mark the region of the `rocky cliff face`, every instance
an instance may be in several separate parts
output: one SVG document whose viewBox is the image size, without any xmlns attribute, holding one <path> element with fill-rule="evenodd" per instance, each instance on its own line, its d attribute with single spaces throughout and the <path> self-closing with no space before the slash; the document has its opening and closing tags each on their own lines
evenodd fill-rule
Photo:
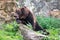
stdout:
<svg viewBox="0 0 60 40">
<path fill-rule="evenodd" d="M 13 18 L 12 14 L 13 16 L 12 12 L 14 12 L 16 8 L 17 5 L 16 4 L 15 0 L 0 0 L 0 21 L 5 21 L 3 22 L 11 21 Z"/>
<path fill-rule="evenodd" d="M 60 0 L 18 0 L 18 7 L 21 7 L 26 6 L 32 11 L 34 11 L 32 12 L 36 15 L 44 16 L 46 17 L 50 16 L 51 11 L 55 10 L 56 9 L 60 10 Z M 14 12 L 17 6 L 15 1 L 17 0 L 0 0 L 0 20 L 2 20 L 2 19 L 6 21 L 8 21 L 12 19 L 13 19 L 12 12 Z M 56 14 L 55 12 L 54 14 Z M 59 12 L 58 14 L 60 14 Z M 49 12 L 50 12 L 50 13 L 49 14 Z M 52 17 L 53 17 L 53 16 L 52 15 Z"/>
<path fill-rule="evenodd" d="M 36 15 L 42 15 L 48 17 L 50 15 L 48 14 L 51 10 L 52 11 L 56 9 L 60 10 L 60 0 L 30 0 L 26 1 L 28 0 L 23 1 L 25 0 L 21 1 L 19 0 L 19 4 L 23 6 L 27 6 L 31 11 L 34 11 L 32 12 Z M 23 2 L 24 5 L 22 5 Z"/>
</svg>

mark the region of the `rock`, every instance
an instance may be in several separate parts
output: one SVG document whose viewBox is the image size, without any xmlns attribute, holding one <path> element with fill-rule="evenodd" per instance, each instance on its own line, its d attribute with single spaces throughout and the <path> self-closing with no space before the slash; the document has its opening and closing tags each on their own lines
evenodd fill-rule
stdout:
<svg viewBox="0 0 60 40">
<path fill-rule="evenodd" d="M 45 37 L 48 37 L 46 36 L 41 34 L 37 34 L 37 33 L 30 29 L 26 26 L 22 24 L 20 24 L 19 29 L 20 30 L 22 35 L 23 35 L 24 40 L 41 40 Z"/>
<path fill-rule="evenodd" d="M 54 10 L 49 12 L 50 16 L 56 18 L 60 18 L 60 10 L 56 9 L 54 9 Z"/>
<path fill-rule="evenodd" d="M 4 19 L 2 20 L 8 22 L 14 20 L 13 18 L 14 18 L 13 14 L 12 13 L 13 11 L 14 13 L 17 7 L 17 5 L 15 1 L 16 0 L 0 0 L 0 18 L 1 20 Z"/>
<path fill-rule="evenodd" d="M 48 14 L 49 12 L 50 11 L 54 9 L 59 9 L 60 11 L 60 0 L 30 0 L 26 1 L 28 0 L 24 1 L 25 0 L 18 2 L 22 4 L 19 5 L 23 4 L 25 4 L 21 6 L 25 6 L 24 5 L 26 6 L 31 10 L 31 12 L 32 10 L 35 15 L 39 15 L 42 16 L 40 15 L 48 17 L 50 15 Z M 28 6 L 28 4 L 29 4 L 29 5 Z"/>
</svg>

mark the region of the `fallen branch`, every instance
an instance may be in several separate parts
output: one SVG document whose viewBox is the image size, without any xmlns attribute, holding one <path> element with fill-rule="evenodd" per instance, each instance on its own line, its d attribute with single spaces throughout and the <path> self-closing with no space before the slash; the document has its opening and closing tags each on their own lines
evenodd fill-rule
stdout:
<svg viewBox="0 0 60 40">
<path fill-rule="evenodd" d="M 22 24 L 20 24 L 19 30 L 20 30 L 22 35 L 23 35 L 24 40 L 41 40 L 45 37 L 47 36 L 41 34 L 37 34 L 37 33 L 30 29 L 26 26 Z"/>
</svg>

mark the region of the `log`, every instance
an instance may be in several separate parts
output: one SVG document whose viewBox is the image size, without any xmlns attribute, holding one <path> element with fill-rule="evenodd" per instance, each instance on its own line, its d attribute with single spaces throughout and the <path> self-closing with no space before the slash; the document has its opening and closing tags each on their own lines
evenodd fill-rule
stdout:
<svg viewBox="0 0 60 40">
<path fill-rule="evenodd" d="M 30 29 L 26 26 L 22 24 L 19 24 L 19 32 L 20 30 L 22 35 L 24 39 L 25 40 L 41 40 L 46 37 L 47 37 L 47 36 L 40 34 L 38 34 L 34 31 Z"/>
</svg>

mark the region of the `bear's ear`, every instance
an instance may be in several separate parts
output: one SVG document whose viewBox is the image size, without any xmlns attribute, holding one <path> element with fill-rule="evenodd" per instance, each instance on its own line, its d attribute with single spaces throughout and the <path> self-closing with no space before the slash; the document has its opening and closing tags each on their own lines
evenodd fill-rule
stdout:
<svg viewBox="0 0 60 40">
<path fill-rule="evenodd" d="M 21 7 L 24 8 L 26 8 L 26 6 Z"/>
<path fill-rule="evenodd" d="M 15 13 L 19 14 L 20 13 L 19 10 L 15 10 L 17 11 Z"/>
<path fill-rule="evenodd" d="M 25 14 L 25 9 L 23 8 L 21 8 L 21 13 L 24 14 Z"/>
<path fill-rule="evenodd" d="M 26 6 L 23 7 L 26 8 Z"/>
<path fill-rule="evenodd" d="M 20 8 L 17 8 L 15 12 L 15 13 L 20 14 L 21 14 L 21 12 Z"/>
</svg>

